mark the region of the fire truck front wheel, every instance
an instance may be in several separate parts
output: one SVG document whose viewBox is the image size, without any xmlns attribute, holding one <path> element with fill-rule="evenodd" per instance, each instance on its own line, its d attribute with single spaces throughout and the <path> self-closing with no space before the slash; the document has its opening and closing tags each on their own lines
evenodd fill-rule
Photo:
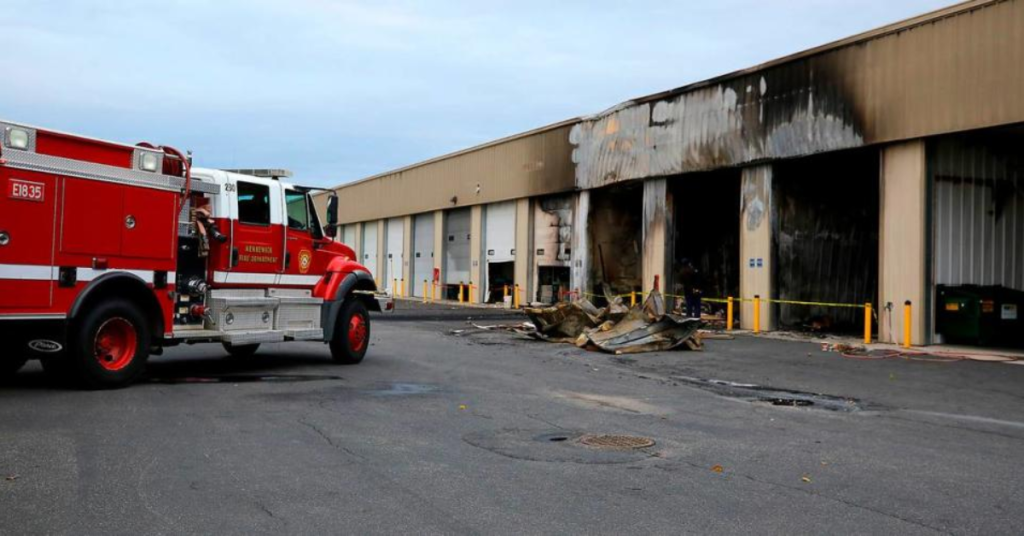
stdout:
<svg viewBox="0 0 1024 536">
<path fill-rule="evenodd" d="M 150 349 L 151 337 L 149 326 L 139 307 L 126 300 L 115 299 L 99 303 L 75 323 L 69 338 L 70 345 L 66 364 L 72 374 L 72 379 L 81 386 L 90 389 L 103 389 L 124 387 L 138 378 L 144 370 Z"/>
<path fill-rule="evenodd" d="M 330 343 L 331 354 L 335 362 L 342 364 L 358 364 L 363 360 L 369 346 L 370 336 L 370 319 L 366 305 L 361 300 L 349 298 L 343 305 L 337 320 L 333 338 Z"/>
</svg>

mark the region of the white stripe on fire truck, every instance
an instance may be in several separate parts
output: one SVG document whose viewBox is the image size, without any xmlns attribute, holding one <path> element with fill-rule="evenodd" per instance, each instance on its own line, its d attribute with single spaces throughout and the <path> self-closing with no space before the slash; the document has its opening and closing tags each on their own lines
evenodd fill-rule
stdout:
<svg viewBox="0 0 1024 536">
<path fill-rule="evenodd" d="M 0 314 L 0 321 L 5 321 L 44 320 L 57 320 L 64 319 L 68 316 L 65 314 L 57 313 L 55 314 L 18 315 L 10 315 Z"/>
<path fill-rule="evenodd" d="M 214 272 L 214 282 L 224 284 L 230 283 L 237 284 L 266 284 L 270 285 L 275 284 L 277 274 L 271 274 L 252 273 L 238 272 L 218 272 Z"/>
<path fill-rule="evenodd" d="M 77 281 L 91 281 L 109 273 L 127 273 L 137 276 L 145 282 L 150 284 L 154 282 L 154 272 L 150 271 L 126 270 L 96 270 L 88 268 L 78 268 L 77 277 Z"/>
<path fill-rule="evenodd" d="M 0 264 L 0 280 L 45 281 L 52 281 L 58 279 L 59 267 L 55 266 Z M 89 268 L 78 268 L 76 277 L 77 281 L 86 282 L 96 279 L 103 275 L 111 273 L 127 273 L 135 275 L 147 283 L 153 284 L 156 274 L 152 271 L 130 270 L 96 270 Z M 167 284 L 174 284 L 176 280 L 176 275 L 172 273 L 167 273 Z"/>
<path fill-rule="evenodd" d="M 277 284 L 290 285 L 303 285 L 312 286 L 317 284 L 320 280 L 320 276 L 294 275 L 281 275 Z"/>
<path fill-rule="evenodd" d="M 0 279 L 30 281 L 50 281 L 56 279 L 57 272 L 57 268 L 52 266 L 22 265 L 0 264 Z"/>
<path fill-rule="evenodd" d="M 242 272 L 218 272 L 214 272 L 214 282 L 222 284 L 251 284 L 274 285 L 312 286 L 319 283 L 320 277 L 315 275 L 290 275 Z"/>
</svg>

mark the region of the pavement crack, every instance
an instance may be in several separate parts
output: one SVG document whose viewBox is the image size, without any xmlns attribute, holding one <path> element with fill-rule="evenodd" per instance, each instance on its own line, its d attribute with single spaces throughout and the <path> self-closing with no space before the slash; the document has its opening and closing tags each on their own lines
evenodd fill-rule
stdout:
<svg viewBox="0 0 1024 536">
<path fill-rule="evenodd" d="M 336 442 L 325 431 L 315 424 L 300 418 L 296 421 L 312 430 L 325 442 L 330 446 L 354 458 L 365 461 L 367 458 Z"/>
<path fill-rule="evenodd" d="M 254 500 L 254 502 L 260 510 L 262 510 L 268 517 L 276 519 L 276 515 L 260 500 Z"/>
<path fill-rule="evenodd" d="M 879 414 L 880 417 L 904 422 L 929 426 L 960 431 L 963 431 L 992 436 L 1019 441 L 1024 440 L 1021 436 L 987 430 L 983 430 L 978 428 L 953 424 L 944 424 L 925 420 L 903 417 L 891 414 Z"/>
<path fill-rule="evenodd" d="M 538 416 L 527 413 L 526 412 L 525 416 L 529 418 L 548 425 L 561 430 L 567 430 L 569 429 L 547 420 Z"/>
<path fill-rule="evenodd" d="M 733 476 L 764 485 L 776 488 L 780 488 L 844 505 L 849 507 L 863 510 L 875 514 L 942 534 L 954 534 L 953 532 L 929 525 L 923 522 L 908 518 L 889 512 L 848 500 L 828 495 L 803 487 L 789 485 L 762 479 L 749 474 L 731 471 L 725 476 Z M 695 470 L 703 472 L 707 470 L 705 466 L 684 460 L 677 463 L 689 467 Z M 656 465 L 654 467 L 661 470 L 671 472 L 673 471 L 672 464 Z"/>
<path fill-rule="evenodd" d="M 178 531 L 181 528 L 168 517 L 155 509 L 154 505 L 145 489 L 147 476 L 159 457 L 153 456 L 147 464 L 143 467 L 138 476 L 136 483 L 136 493 L 140 498 L 144 508 L 158 520 L 174 532 Z"/>
</svg>

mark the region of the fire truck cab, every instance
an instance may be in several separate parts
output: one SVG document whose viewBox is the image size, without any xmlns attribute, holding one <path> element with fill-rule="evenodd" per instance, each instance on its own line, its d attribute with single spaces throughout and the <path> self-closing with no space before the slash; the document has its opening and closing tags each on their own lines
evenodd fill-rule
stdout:
<svg viewBox="0 0 1024 536">
<path fill-rule="evenodd" d="M 232 357 L 250 357 L 263 342 L 324 341 L 337 363 L 360 363 L 369 347 L 370 311 L 391 311 L 392 299 L 378 291 L 372 274 L 357 262 L 350 247 L 333 240 L 338 219 L 336 196 L 328 197 L 327 224 L 323 226 L 313 206 L 312 190 L 285 181 L 291 174 L 284 170 L 221 170 L 192 168 L 190 157 L 172 148 L 149 144 L 125 145 L 0 120 L 0 376 L 13 374 L 31 359 L 40 359 L 46 372 L 91 389 L 125 386 L 140 377 L 148 357 L 176 344 L 220 343 Z"/>
</svg>

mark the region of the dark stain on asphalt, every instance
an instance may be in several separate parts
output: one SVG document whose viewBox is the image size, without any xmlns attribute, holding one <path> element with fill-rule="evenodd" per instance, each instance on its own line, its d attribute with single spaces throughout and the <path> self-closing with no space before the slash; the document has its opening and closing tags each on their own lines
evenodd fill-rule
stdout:
<svg viewBox="0 0 1024 536">
<path fill-rule="evenodd" d="M 396 382 L 387 384 L 378 389 L 373 389 L 366 391 L 371 394 L 379 396 L 406 396 L 427 394 L 439 391 L 438 387 L 434 385 Z"/>
<path fill-rule="evenodd" d="M 871 406 L 856 398 L 838 396 L 765 386 L 732 382 L 720 380 L 673 376 L 672 379 L 680 384 L 699 388 L 721 396 L 746 400 L 751 402 L 767 404 L 774 406 L 807 408 L 841 412 L 854 412 L 870 409 L 882 409 L 881 407 Z"/>
<path fill-rule="evenodd" d="M 172 377 L 154 377 L 146 379 L 147 383 L 174 385 L 178 384 L 206 384 L 229 383 L 233 384 L 250 383 L 289 383 L 323 381 L 334 381 L 343 380 L 341 376 L 325 375 L 295 375 L 273 374 L 265 374 L 261 375 L 215 375 Z"/>
</svg>

